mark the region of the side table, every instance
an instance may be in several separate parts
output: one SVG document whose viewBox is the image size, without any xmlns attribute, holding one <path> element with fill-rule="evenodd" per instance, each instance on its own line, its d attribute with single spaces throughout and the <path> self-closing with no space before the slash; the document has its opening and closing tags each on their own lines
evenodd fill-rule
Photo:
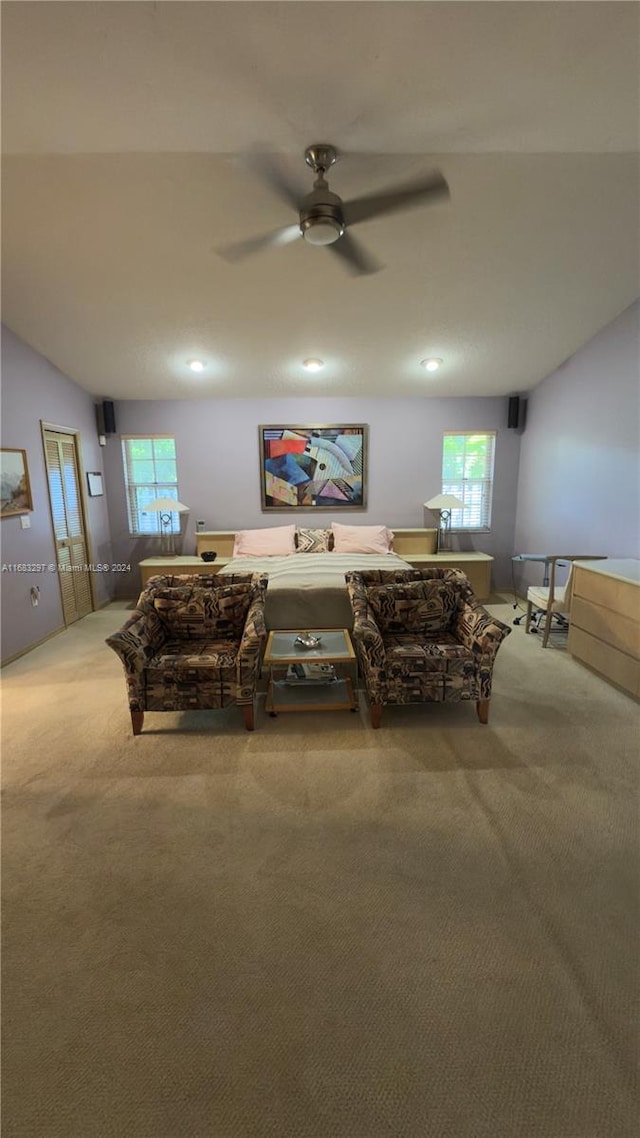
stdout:
<svg viewBox="0 0 640 1138">
<path fill-rule="evenodd" d="M 357 701 L 350 675 L 340 675 L 338 670 L 344 670 L 345 665 L 355 665 L 356 657 L 348 629 L 315 629 L 311 632 L 321 640 L 317 648 L 309 649 L 295 646 L 296 636 L 303 635 L 306 630 L 274 630 L 269 633 L 264 659 L 269 672 L 266 711 L 274 717 L 278 712 L 322 710 L 357 710 Z M 306 673 L 298 678 L 295 671 Z"/>
</svg>

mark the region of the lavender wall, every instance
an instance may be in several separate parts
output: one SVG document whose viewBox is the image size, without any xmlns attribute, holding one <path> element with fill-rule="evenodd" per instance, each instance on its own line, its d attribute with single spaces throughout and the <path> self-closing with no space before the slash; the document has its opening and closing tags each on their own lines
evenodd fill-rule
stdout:
<svg viewBox="0 0 640 1138">
<path fill-rule="evenodd" d="M 204 518 L 207 528 L 221 529 L 308 522 L 309 513 L 263 514 L 260 507 L 258 448 L 259 423 L 351 422 L 369 424 L 369 509 L 348 515 L 349 520 L 406 526 L 435 524 L 421 503 L 439 490 L 442 431 L 497 429 L 497 439 L 492 533 L 453 540 L 495 556 L 494 588 L 507 588 L 511 582 L 511 556 L 514 551 L 589 552 L 625 557 L 640 557 L 639 372 L 640 303 L 634 304 L 529 395 L 525 434 L 506 429 L 507 398 L 447 399 L 403 399 L 307 398 L 267 400 L 136 401 L 117 404 L 118 430 L 124 434 L 171 433 L 177 439 L 180 497 L 188 506 L 181 551 L 194 553 L 196 518 Z M 86 500 L 92 560 L 133 562 L 158 552 L 155 539 L 134 539 L 128 533 L 120 436 L 111 436 L 105 449 L 98 447 L 92 397 L 5 328 L 2 332 L 3 398 L 2 445 L 27 449 L 34 508 L 30 530 L 21 530 L 18 517 L 1 520 L 2 563 L 55 562 L 40 425 L 41 419 L 81 430 L 83 469 L 104 470 L 106 495 Z M 29 589 L 35 577 L 2 573 L 2 660 L 7 659 L 63 625 L 57 575 L 37 575 L 42 597 L 38 608 L 31 607 Z M 97 602 L 108 599 L 111 591 L 134 597 L 140 580 L 135 570 L 130 577 L 97 576 Z M 539 580 L 538 567 L 528 565 L 518 580 Z M 323 512 L 317 518 L 329 523 L 331 515 Z"/>
<path fill-rule="evenodd" d="M 423 509 L 423 502 L 441 490 L 442 433 L 446 430 L 497 430 L 493 524 L 491 533 L 464 536 L 464 547 L 488 552 L 496 556 L 495 586 L 509 582 L 513 547 L 520 435 L 506 427 L 507 398 L 411 399 L 307 398 L 265 400 L 127 401 L 116 404 L 117 429 L 123 434 L 172 434 L 176 439 L 180 499 L 191 508 L 184 527 L 182 553 L 195 553 L 195 519 L 204 518 L 207 529 L 234 529 L 291 523 L 309 524 L 310 513 L 262 513 L 260 501 L 258 428 L 259 424 L 366 423 L 369 427 L 368 510 L 348 513 L 343 519 L 408 527 L 436 524 L 432 515 Z M 105 458 L 114 559 L 133 562 L 158 553 L 157 539 L 131 539 L 128 530 L 120 439 L 115 436 L 108 441 Z M 321 524 L 329 524 L 333 515 L 323 512 L 317 516 Z M 115 581 L 123 593 L 126 584 Z"/>
<path fill-rule="evenodd" d="M 515 535 L 517 550 L 559 553 L 590 553 L 633 558 L 640 557 L 640 355 L 639 351 L 640 305 L 637 301 L 533 391 L 528 401 L 526 430 L 522 439 Z M 523 579 L 540 581 L 540 576 L 531 566 Z"/>
<path fill-rule="evenodd" d="M 3 518 L 0 522 L 1 559 L 3 565 L 22 563 L 55 564 L 56 560 L 40 420 L 80 430 L 83 480 L 85 470 L 102 470 L 102 448 L 98 445 L 93 398 L 3 326 L 2 331 L 2 446 L 26 449 L 34 510 L 28 515 L 32 528 L 23 531 L 19 517 Z M 6 571 L 2 573 L 2 660 L 5 661 L 64 625 L 57 572 L 31 574 Z M 106 496 L 86 499 L 90 560 L 111 561 L 111 553 Z M 96 575 L 96 604 L 106 600 L 111 594 L 110 575 Z M 33 608 L 30 598 L 30 587 L 35 584 L 40 587 L 40 604 Z"/>
</svg>

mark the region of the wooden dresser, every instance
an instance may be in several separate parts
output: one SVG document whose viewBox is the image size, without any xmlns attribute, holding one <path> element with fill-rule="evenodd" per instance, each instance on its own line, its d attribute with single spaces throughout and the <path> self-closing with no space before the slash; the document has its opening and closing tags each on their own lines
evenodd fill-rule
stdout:
<svg viewBox="0 0 640 1138">
<path fill-rule="evenodd" d="M 464 552 L 436 553 L 437 530 L 425 528 L 394 528 L 394 551 L 416 569 L 431 566 L 461 569 L 466 573 L 479 600 L 487 600 L 491 590 L 491 569 L 494 558 L 484 553 Z M 141 584 L 145 586 L 150 577 L 161 574 L 197 574 L 216 573 L 232 559 L 235 531 L 205 531 L 196 534 L 196 555 L 186 556 L 147 558 L 140 562 Z M 200 556 L 201 552 L 215 550 L 217 555 L 215 562 L 203 562 Z"/>
<path fill-rule="evenodd" d="M 571 603 L 568 649 L 573 656 L 618 686 L 640 699 L 640 560 L 626 559 L 609 559 L 596 562 L 576 562 L 574 566 L 574 579 Z"/>
</svg>

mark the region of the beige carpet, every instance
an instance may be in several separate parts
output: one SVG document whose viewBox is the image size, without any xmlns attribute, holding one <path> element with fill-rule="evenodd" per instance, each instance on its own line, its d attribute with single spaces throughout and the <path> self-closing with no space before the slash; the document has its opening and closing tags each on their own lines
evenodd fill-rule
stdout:
<svg viewBox="0 0 640 1138">
<path fill-rule="evenodd" d="M 632 1138 L 640 1133 L 634 1088 L 638 1038 L 638 705 L 572 661 L 559 634 L 548 651 L 517 627 L 499 651 L 489 727 L 480 726 L 472 706 L 430 706 L 387 713 L 384 728 L 373 733 L 366 712 L 299 713 L 270 720 L 260 706 L 255 734 L 247 734 L 237 712 L 148 715 L 143 736 L 132 739 L 120 663 L 102 641 L 126 616 L 121 604 L 95 614 L 2 671 L 4 779 L 3 1138 L 458 1138 Z M 513 609 L 504 603 L 491 609 L 510 623 Z"/>
</svg>

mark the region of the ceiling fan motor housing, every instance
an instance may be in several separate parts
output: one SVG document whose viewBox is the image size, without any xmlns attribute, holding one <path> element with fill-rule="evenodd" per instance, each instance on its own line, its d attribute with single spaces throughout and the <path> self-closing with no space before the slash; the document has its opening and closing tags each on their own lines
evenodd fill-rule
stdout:
<svg viewBox="0 0 640 1138">
<path fill-rule="evenodd" d="M 300 225 L 303 236 L 308 243 L 316 245 L 326 245 L 331 244 L 338 240 L 344 232 L 345 227 L 341 201 L 340 197 L 329 190 L 326 185 L 316 186 L 312 192 L 306 196 L 300 210 Z"/>
</svg>

